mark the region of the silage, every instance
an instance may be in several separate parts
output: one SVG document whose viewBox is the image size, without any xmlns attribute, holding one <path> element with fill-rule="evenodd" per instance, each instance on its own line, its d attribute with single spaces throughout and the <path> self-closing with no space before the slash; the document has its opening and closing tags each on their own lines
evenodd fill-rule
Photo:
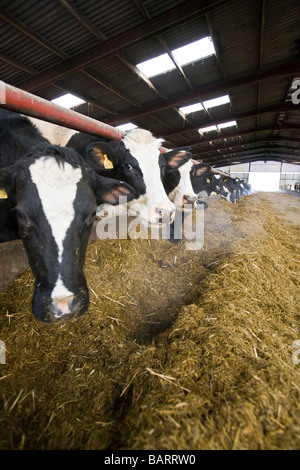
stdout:
<svg viewBox="0 0 300 470">
<path fill-rule="evenodd" d="M 15 280 L 9 292 L 1 295 L 1 339 L 5 342 L 7 350 L 7 365 L 1 365 L 1 391 L 0 448 L 6 449 L 297 449 L 300 444 L 299 365 L 292 363 L 293 342 L 299 339 L 299 228 L 285 226 L 270 210 L 268 204 L 254 195 L 233 205 L 221 200 L 214 202 L 205 213 L 205 244 L 202 250 L 195 252 L 186 250 L 184 243 L 173 245 L 164 240 L 117 240 L 97 241 L 88 248 L 85 272 L 90 290 L 89 312 L 75 322 L 52 325 L 39 324 L 31 314 L 32 277 L 30 272 Z"/>
</svg>

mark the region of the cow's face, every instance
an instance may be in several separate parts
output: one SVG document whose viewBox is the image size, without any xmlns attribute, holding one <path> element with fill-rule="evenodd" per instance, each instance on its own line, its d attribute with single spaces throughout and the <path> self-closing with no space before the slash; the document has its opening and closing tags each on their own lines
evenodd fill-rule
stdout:
<svg viewBox="0 0 300 470">
<path fill-rule="evenodd" d="M 187 153 L 186 148 L 168 152 L 168 157 L 166 161 L 159 150 L 160 145 L 150 132 L 142 129 L 134 129 L 126 134 L 120 141 L 101 142 L 96 137 L 83 134 L 78 134 L 72 137 L 67 145 L 78 150 L 95 171 L 125 181 L 133 187 L 136 193 L 136 197 L 128 206 L 130 215 L 138 216 L 146 222 L 154 225 L 172 222 L 175 212 L 175 206 L 167 196 L 162 180 L 165 171 L 174 172 L 191 157 Z"/>
<path fill-rule="evenodd" d="M 114 141 L 106 142 L 96 141 L 87 145 L 85 152 L 85 158 L 94 170 L 102 175 L 112 176 L 123 181 L 131 185 L 134 189 L 137 197 L 143 196 L 146 192 L 146 188 L 144 178 L 139 163 L 135 157 L 133 157 L 122 141 Z"/>
<path fill-rule="evenodd" d="M 216 194 L 222 196 L 223 198 L 227 198 L 228 194 L 228 192 L 224 186 L 223 183 L 222 176 L 218 174 L 213 173 L 209 176 L 210 182 L 210 190 L 212 195 Z"/>
<path fill-rule="evenodd" d="M 198 194 L 202 191 L 206 191 L 208 195 L 210 194 L 211 190 L 211 166 L 207 164 L 203 163 L 197 163 L 199 164 L 194 164 L 191 171 L 191 178 L 192 186 L 196 194 Z"/>
<path fill-rule="evenodd" d="M 152 135 L 150 132 L 142 129 L 134 129 L 124 136 L 122 140 L 125 147 L 137 161 L 142 175 L 145 187 L 145 191 L 137 199 L 132 201 L 129 205 L 129 215 L 139 215 L 140 218 L 151 225 L 156 225 L 164 223 L 172 223 L 175 213 L 175 206 L 168 198 L 162 182 L 162 173 L 165 162 L 159 151 L 160 144 Z M 174 155 L 174 157 L 170 163 L 176 169 L 179 165 Z"/>
<path fill-rule="evenodd" d="M 236 190 L 233 183 L 229 177 L 223 177 L 222 180 L 223 187 L 225 195 L 222 194 L 223 199 L 224 198 L 228 201 L 234 203 L 236 202 Z"/>
<path fill-rule="evenodd" d="M 81 315 L 87 310 L 89 301 L 88 291 L 83 269 L 88 240 L 98 204 L 102 203 L 117 204 L 120 196 L 134 197 L 133 189 L 124 183 L 99 176 L 85 166 L 78 155 L 73 159 L 62 159 L 65 155 L 66 149 L 61 149 L 62 155 L 57 154 L 60 149 L 50 150 L 51 156 L 44 153 L 53 147 L 49 147 L 36 158 L 24 158 L 16 164 L 0 171 L 0 185 L 6 189 L 9 197 L 15 199 L 15 212 L 19 227 L 20 236 L 23 241 L 31 268 L 35 277 L 35 287 L 33 299 L 33 313 L 39 320 L 49 322 Z M 72 157 L 75 152 L 68 150 Z"/>
<path fill-rule="evenodd" d="M 169 198 L 175 205 L 179 209 L 183 209 L 185 205 L 189 205 L 191 208 L 195 206 L 197 199 L 197 195 L 194 191 L 192 186 L 191 177 L 193 169 L 193 162 L 187 161 L 175 172 L 171 173 L 167 171 L 167 180 L 173 178 L 174 189 L 168 193 Z"/>
</svg>

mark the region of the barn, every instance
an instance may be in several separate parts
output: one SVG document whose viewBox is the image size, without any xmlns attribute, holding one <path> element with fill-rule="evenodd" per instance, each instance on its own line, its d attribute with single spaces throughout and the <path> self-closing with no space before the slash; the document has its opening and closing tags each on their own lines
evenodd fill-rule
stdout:
<svg viewBox="0 0 300 470">
<path fill-rule="evenodd" d="M 200 450 L 296 450 L 300 448 L 300 299 L 299 287 L 300 241 L 300 66 L 299 3 L 295 0 L 186 0 L 112 0 L 108 3 L 94 0 L 0 0 L 0 218 L 0 450 L 97 450 L 108 456 L 134 455 L 136 451 L 160 451 L 159 455 L 195 457 Z M 20 123 L 34 132 L 33 142 Z"/>
</svg>

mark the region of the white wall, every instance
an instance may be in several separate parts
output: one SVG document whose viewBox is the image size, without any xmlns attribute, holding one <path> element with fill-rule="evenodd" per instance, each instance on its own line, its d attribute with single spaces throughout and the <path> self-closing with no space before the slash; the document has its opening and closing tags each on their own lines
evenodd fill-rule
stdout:
<svg viewBox="0 0 300 470">
<path fill-rule="evenodd" d="M 253 190 L 258 191 L 278 191 L 280 182 L 280 172 L 269 172 L 255 171 L 249 173 L 249 178 L 248 182 Z"/>
<path fill-rule="evenodd" d="M 263 189 L 256 189 L 254 186 L 262 187 L 259 181 L 264 180 L 265 187 L 269 188 L 271 186 L 273 191 L 280 189 L 292 189 L 294 184 L 300 181 L 300 165 L 273 161 L 258 161 L 256 162 L 246 163 L 220 167 L 219 168 L 229 174 L 233 177 L 237 177 L 252 185 L 253 189 L 260 190 L 265 190 Z M 261 174 L 261 176 L 253 177 L 253 175 L 258 175 Z M 270 178 L 268 178 L 268 174 L 270 174 Z M 268 179 L 270 183 L 266 183 Z M 279 180 L 277 179 L 279 174 Z M 271 189 L 265 189 L 268 191 Z"/>
<path fill-rule="evenodd" d="M 230 174 L 235 173 L 247 173 L 250 171 L 280 171 L 283 173 L 300 173 L 300 165 L 287 163 L 282 163 L 274 161 L 266 161 L 266 164 L 262 161 L 258 161 L 256 162 L 246 163 L 227 166 L 217 167 Z"/>
</svg>

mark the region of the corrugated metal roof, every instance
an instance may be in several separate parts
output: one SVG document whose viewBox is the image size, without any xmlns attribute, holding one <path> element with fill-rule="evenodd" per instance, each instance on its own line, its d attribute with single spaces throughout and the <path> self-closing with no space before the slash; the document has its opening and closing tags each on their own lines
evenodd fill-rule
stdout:
<svg viewBox="0 0 300 470">
<path fill-rule="evenodd" d="M 36 77 L 40 84 L 35 86 L 34 93 L 47 99 L 52 99 L 68 91 L 84 97 L 90 102 L 75 109 L 80 112 L 105 122 L 123 123 L 129 120 L 139 126 L 149 129 L 156 135 L 167 139 L 166 146 L 173 147 L 191 144 L 194 154 L 205 161 L 219 164 L 221 149 L 232 148 L 232 157 L 226 155 L 226 160 L 235 160 L 243 148 L 249 148 L 246 142 L 257 142 L 258 147 L 271 150 L 271 144 L 260 140 L 273 137 L 287 147 L 299 147 L 300 107 L 282 112 L 290 84 L 295 76 L 300 76 L 299 54 L 300 38 L 300 12 L 297 0 L 287 0 L 284 4 L 279 0 L 213 0 L 204 7 L 200 1 L 167 0 L 161 3 L 150 0 L 112 0 L 108 3 L 95 0 L 0 0 L 0 37 L 1 41 L 0 78 L 6 82 L 26 89 L 31 78 Z M 183 66 L 184 75 L 177 69 L 144 81 L 134 68 L 138 63 L 201 38 L 211 34 L 218 54 Z M 187 115 L 184 120 L 178 111 L 179 106 L 229 93 L 232 104 Z M 237 128 L 223 129 L 220 133 L 200 136 L 197 128 L 237 119 Z M 259 81 L 259 73 L 281 63 L 278 72 Z M 80 62 L 91 55 L 96 58 L 93 62 L 71 70 L 70 61 Z M 46 85 L 44 77 L 49 77 L 58 65 L 65 73 Z M 292 72 L 284 64 L 294 60 L 295 66 Z M 295 127 L 291 129 L 278 129 L 278 123 Z M 112 52 L 108 48 L 115 40 Z"/>
</svg>

